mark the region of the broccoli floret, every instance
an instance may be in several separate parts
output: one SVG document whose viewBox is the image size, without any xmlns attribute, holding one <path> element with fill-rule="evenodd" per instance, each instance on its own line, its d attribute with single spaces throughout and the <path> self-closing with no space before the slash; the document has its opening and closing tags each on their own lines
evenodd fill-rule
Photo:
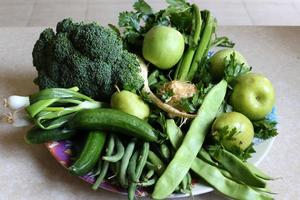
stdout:
<svg viewBox="0 0 300 200">
<path fill-rule="evenodd" d="M 45 29 L 41 34 L 33 49 L 33 64 L 38 72 L 38 76 L 34 82 L 38 85 L 40 89 L 55 87 L 62 87 L 66 88 L 75 86 L 79 87 L 81 92 L 98 100 L 108 100 L 115 90 L 115 85 L 122 89 L 131 90 L 129 91 L 139 90 L 143 84 L 143 80 L 140 74 L 140 68 L 137 56 L 124 49 L 120 38 L 116 35 L 114 31 L 103 27 L 95 23 L 75 23 L 70 19 L 65 19 L 58 23 L 56 29 L 56 35 L 52 29 Z"/>
</svg>

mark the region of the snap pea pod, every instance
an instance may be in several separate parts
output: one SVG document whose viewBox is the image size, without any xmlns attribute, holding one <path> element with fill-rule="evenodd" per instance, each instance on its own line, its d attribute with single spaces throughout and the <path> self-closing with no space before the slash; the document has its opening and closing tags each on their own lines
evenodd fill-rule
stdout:
<svg viewBox="0 0 300 200">
<path fill-rule="evenodd" d="M 168 144 L 163 143 L 161 144 L 160 145 L 160 153 L 161 155 L 165 161 L 169 161 L 171 157 L 171 153 L 167 145 Z"/>
<path fill-rule="evenodd" d="M 266 186 L 266 182 L 259 178 L 245 165 L 243 161 L 242 161 L 234 155 L 226 150 L 220 147 L 216 147 L 218 148 L 210 148 L 209 151 L 210 155 L 223 166 L 225 167 L 227 171 L 228 171 L 235 177 L 239 180 L 250 186 L 263 188 Z"/>
<path fill-rule="evenodd" d="M 166 131 L 169 139 L 173 147 L 177 150 L 180 146 L 184 137 L 180 128 L 178 127 L 173 119 L 169 119 L 167 120 L 166 121 Z"/>
<path fill-rule="evenodd" d="M 159 176 L 164 172 L 166 166 L 165 165 L 161 159 L 152 151 L 150 149 L 148 156 L 149 161 L 156 167 L 154 169 Z"/>
<path fill-rule="evenodd" d="M 148 142 L 146 142 L 143 144 L 143 148 L 140 154 L 138 160 L 138 164 L 137 162 L 135 173 L 132 178 L 133 178 L 133 181 L 129 184 L 128 193 L 128 199 L 130 200 L 134 200 L 136 188 L 139 181 L 139 179 L 146 164 L 149 152 L 149 150 L 150 146 Z"/>
<path fill-rule="evenodd" d="M 118 137 L 114 136 L 115 137 L 117 152 L 113 155 L 109 156 L 107 155 L 102 157 L 102 161 L 103 160 L 110 162 L 116 162 L 122 159 L 122 158 L 124 154 L 124 147 L 121 141 Z"/>
<path fill-rule="evenodd" d="M 218 168 L 212 165 L 211 165 L 200 159 L 196 158 L 193 163 L 191 167 L 191 168 L 195 173 L 201 177 L 213 187 L 220 192 L 229 197 L 234 199 L 253 200 L 270 200 L 274 199 L 270 196 L 266 194 L 256 191 L 250 187 L 244 184 L 241 184 L 229 179 L 224 176 L 223 175 Z"/>
<path fill-rule="evenodd" d="M 156 199 L 162 199 L 167 197 L 174 191 L 176 187 L 182 180 L 191 167 L 193 161 L 196 157 L 201 148 L 205 138 L 206 133 L 209 131 L 210 126 L 214 119 L 220 107 L 225 96 L 226 91 L 227 87 L 227 82 L 223 80 L 212 88 L 208 93 L 204 99 L 203 103 L 200 108 L 195 119 L 193 120 L 189 129 L 183 140 L 181 145 L 173 158 L 162 175 L 158 180 L 154 188 L 153 192 L 152 197 Z"/>
<path fill-rule="evenodd" d="M 125 150 L 124 156 L 122 157 L 120 170 L 119 177 L 118 177 L 120 185 L 125 188 L 126 187 L 128 186 L 128 181 L 126 177 L 127 168 L 128 168 L 129 161 L 133 153 L 135 146 L 135 140 L 131 140 L 131 141 L 127 146 Z"/>
<path fill-rule="evenodd" d="M 105 133 L 98 131 L 91 131 L 89 134 L 83 149 L 78 159 L 73 165 L 69 167 L 69 171 L 73 174 L 79 176 L 85 175 L 87 173 L 93 169 L 93 168 L 96 164 L 98 160 L 102 150 L 103 149 L 106 137 L 106 133 Z"/>
<path fill-rule="evenodd" d="M 107 161 L 103 161 L 101 167 L 101 171 L 97 179 L 96 178 L 96 182 L 92 185 L 92 188 L 93 190 L 97 190 L 100 185 L 104 179 L 107 173 L 109 166 L 109 162 Z M 114 146 L 115 144 L 115 139 L 113 135 L 110 135 L 107 148 L 106 151 L 106 155 L 109 156 L 113 153 Z"/>
</svg>

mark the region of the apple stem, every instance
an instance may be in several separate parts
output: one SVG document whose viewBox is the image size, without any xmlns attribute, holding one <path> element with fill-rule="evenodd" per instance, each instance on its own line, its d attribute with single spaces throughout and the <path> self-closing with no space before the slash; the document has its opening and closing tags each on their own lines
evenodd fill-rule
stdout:
<svg viewBox="0 0 300 200">
<path fill-rule="evenodd" d="M 116 85 L 113 86 L 116 88 L 117 92 L 120 92 L 120 90 L 118 86 Z"/>
</svg>

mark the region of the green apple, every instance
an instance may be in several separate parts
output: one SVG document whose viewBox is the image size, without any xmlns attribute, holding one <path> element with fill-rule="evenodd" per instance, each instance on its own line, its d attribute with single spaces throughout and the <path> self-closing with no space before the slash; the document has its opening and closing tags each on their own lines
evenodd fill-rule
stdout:
<svg viewBox="0 0 300 200">
<path fill-rule="evenodd" d="M 247 62 L 245 58 L 237 51 L 233 49 L 224 49 L 217 52 L 209 59 L 210 67 L 209 69 L 214 81 L 219 81 L 223 78 L 224 74 L 225 64 L 225 59 L 230 59 L 230 55 L 234 52 L 235 54 L 235 58 L 238 64 L 244 64 L 245 67 L 249 67 Z"/>
<path fill-rule="evenodd" d="M 161 69 L 169 69 L 175 65 L 180 59 L 184 51 L 184 39 L 181 33 L 175 29 L 170 27 L 164 26 L 155 26 L 149 30 L 146 34 L 144 38 L 142 50 L 143 56 L 145 59 L 157 67 Z"/>
<path fill-rule="evenodd" d="M 214 122 L 212 126 L 212 134 L 213 138 L 221 143 L 226 149 L 230 151 L 234 151 L 237 148 L 244 150 L 248 147 L 249 147 L 252 142 L 254 135 L 254 130 L 253 126 L 251 122 L 247 117 L 240 113 L 236 112 L 227 112 L 229 113 L 224 113 L 219 116 Z M 236 129 L 236 133 L 230 137 L 229 134 L 225 134 L 224 130 L 227 126 L 229 133 L 232 129 Z"/>
<path fill-rule="evenodd" d="M 237 79 L 235 84 L 233 88 L 233 91 L 230 97 L 230 103 L 235 111 L 239 112 L 245 115 L 252 120 L 256 120 L 263 119 L 272 109 L 274 105 L 275 101 L 275 94 L 274 89 L 271 83 L 267 78 L 262 75 L 254 73 L 248 73 L 241 76 Z"/>
<path fill-rule="evenodd" d="M 119 91 L 114 93 L 111 98 L 111 107 L 122 111 L 135 116 L 142 119 L 147 119 L 150 113 L 150 111 L 149 107 L 141 98 L 141 97 L 134 93 L 124 90 L 123 91 Z"/>
</svg>

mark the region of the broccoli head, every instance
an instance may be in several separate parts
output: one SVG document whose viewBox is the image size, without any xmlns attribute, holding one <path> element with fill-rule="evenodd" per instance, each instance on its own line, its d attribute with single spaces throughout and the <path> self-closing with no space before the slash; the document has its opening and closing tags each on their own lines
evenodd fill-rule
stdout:
<svg viewBox="0 0 300 200">
<path fill-rule="evenodd" d="M 108 100 L 115 90 L 115 86 L 131 91 L 140 89 L 143 84 L 143 80 L 140 74 L 140 68 L 137 56 L 124 49 L 121 40 L 114 31 L 103 27 L 95 23 L 75 23 L 69 18 L 58 23 L 56 29 L 56 33 L 50 28 L 44 30 L 35 44 L 32 54 L 33 56 L 33 64 L 38 72 L 38 76 L 34 81 L 40 89 L 56 87 L 62 87 L 66 88 L 75 86 L 79 87 L 81 92 L 97 100 Z"/>
</svg>

